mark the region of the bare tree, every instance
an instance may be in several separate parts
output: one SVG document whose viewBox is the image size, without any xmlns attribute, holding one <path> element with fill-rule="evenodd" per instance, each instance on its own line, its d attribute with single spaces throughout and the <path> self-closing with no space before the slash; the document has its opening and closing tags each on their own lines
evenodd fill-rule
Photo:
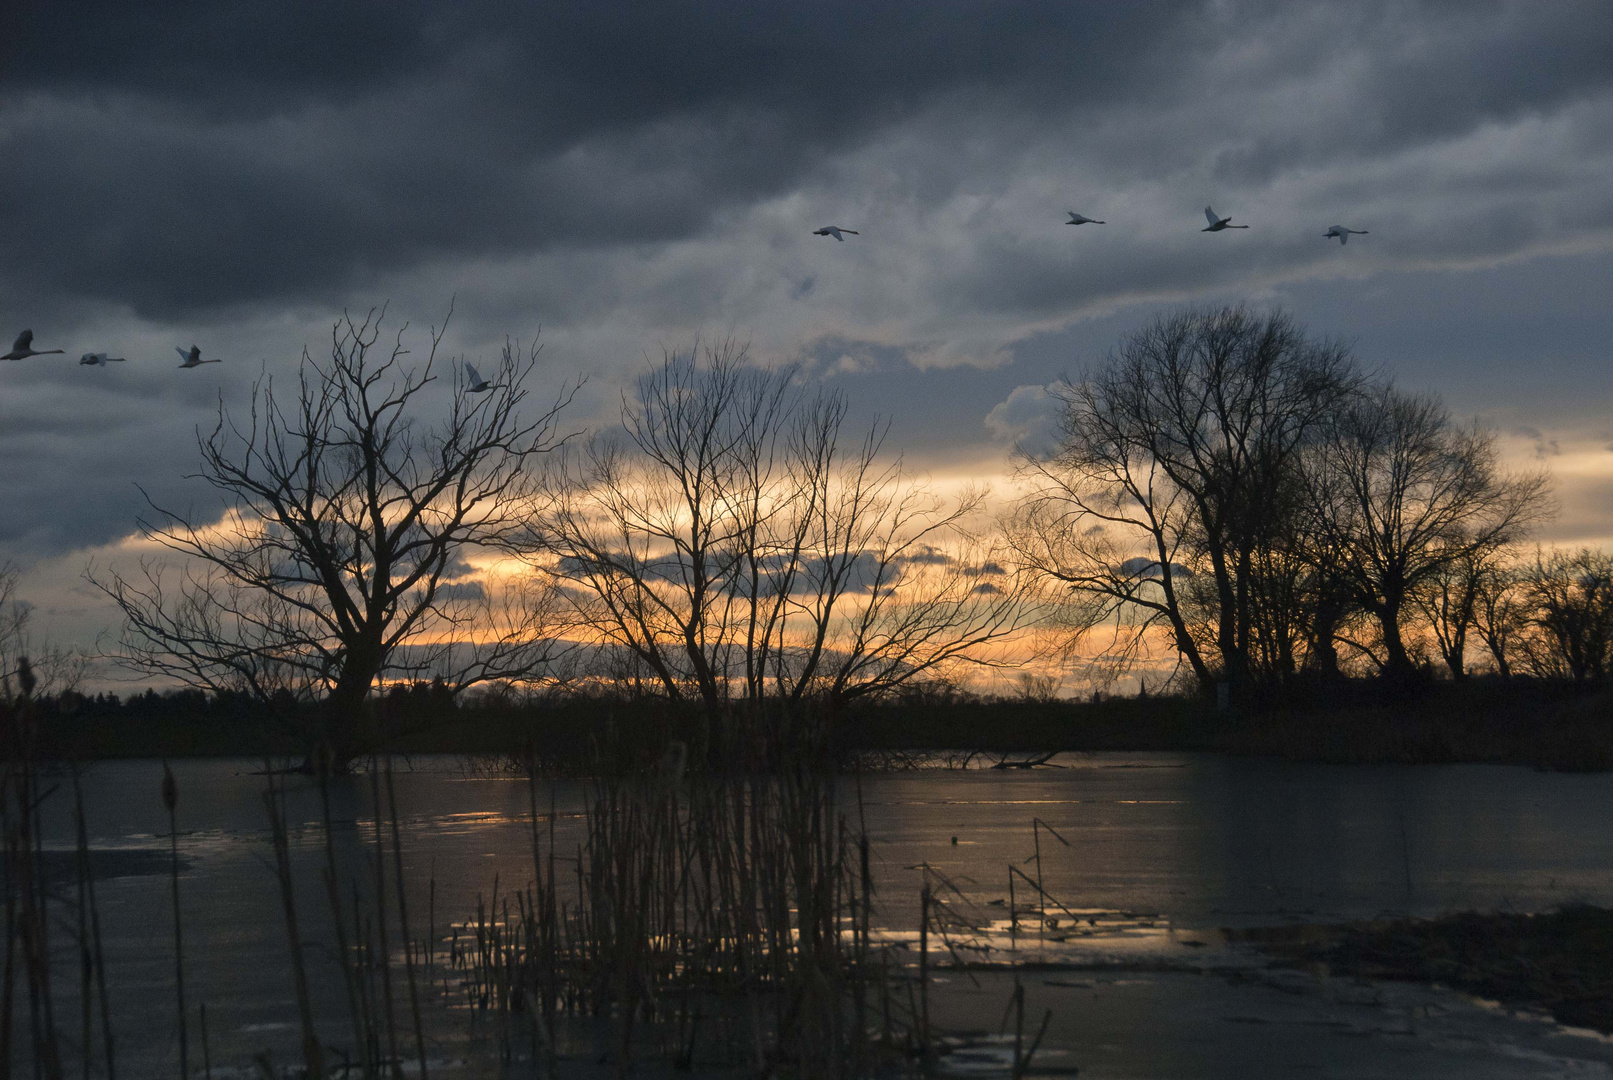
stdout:
<svg viewBox="0 0 1613 1080">
<path fill-rule="evenodd" d="M 16 595 L 20 572 L 13 564 L 0 564 L 0 702 L 9 701 L 13 695 L 13 678 L 25 653 L 27 629 L 31 608 Z"/>
<path fill-rule="evenodd" d="M 1520 642 L 1530 629 L 1528 602 L 1518 568 L 1509 561 L 1498 559 L 1482 569 L 1475 582 L 1473 627 L 1492 659 L 1501 678 L 1511 678 L 1513 661 Z"/>
<path fill-rule="evenodd" d="M 37 699 L 76 692 L 90 671 L 90 659 L 82 650 L 35 639 L 30 630 L 33 607 L 19 596 L 21 571 L 9 562 L 0 564 L 0 703 L 11 700 L 15 692 L 13 680 L 26 659 L 34 682 L 30 695 Z"/>
<path fill-rule="evenodd" d="M 1502 553 L 1499 548 L 1469 551 L 1428 575 L 1412 595 L 1413 603 L 1432 633 L 1441 655 L 1453 679 L 1461 680 L 1467 677 L 1467 650 L 1469 631 L 1476 631 L 1481 597 Z"/>
<path fill-rule="evenodd" d="M 1015 630 L 1018 607 L 1006 574 L 966 529 L 980 495 L 949 502 L 928 492 L 882 456 L 882 428 L 876 427 L 849 453 L 840 442 L 846 403 L 837 394 L 805 398 L 793 369 L 767 371 L 749 365 L 744 350 L 729 342 L 699 355 L 669 353 L 622 402 L 620 435 L 597 437 L 550 476 L 547 500 L 533 513 L 526 551 L 565 579 L 581 633 L 595 636 L 606 651 L 630 655 L 670 699 L 695 701 L 714 722 L 741 705 L 755 715 L 774 705 L 825 704 L 831 708 L 979 658 L 979 650 Z"/>
<path fill-rule="evenodd" d="M 1613 556 L 1583 548 L 1577 552 L 1553 552 L 1549 558 L 1539 554 L 1526 579 L 1526 592 L 1532 607 L 1532 621 L 1540 628 L 1543 648 L 1538 652 L 1536 662 L 1540 674 L 1570 678 L 1577 682 L 1605 680 L 1613 670 Z"/>
<path fill-rule="evenodd" d="M 427 420 L 441 331 L 433 331 L 426 363 L 409 366 L 401 328 L 390 348 L 379 347 L 382 313 L 345 319 L 333 327 L 331 360 L 321 365 L 304 352 L 294 396 L 279 396 L 271 379 L 254 384 L 249 414 L 240 419 L 221 406 L 214 429 L 198 433 L 202 479 L 218 493 L 221 505 L 211 514 L 182 513 L 157 506 L 139 523 L 143 538 L 185 558 L 180 572 L 149 559 L 135 576 L 90 576 L 119 606 L 125 617 L 120 659 L 136 669 L 210 690 L 246 689 L 268 698 L 278 690 L 323 699 L 322 738 L 342 765 L 364 750 L 368 695 L 379 679 L 440 676 L 456 691 L 484 680 L 533 677 L 555 649 L 544 595 L 515 581 L 500 589 L 477 580 L 464 556 L 494 549 L 522 524 L 513 514 L 535 479 L 537 461 L 557 445 L 556 418 L 568 395 L 530 416 L 522 414 L 537 350 L 506 346 L 491 390 L 474 391 L 456 372 L 444 415 Z"/>
<path fill-rule="evenodd" d="M 1403 677 L 1415 667 L 1405 645 L 1402 623 L 1416 596 L 1441 574 L 1510 543 L 1545 512 L 1547 480 L 1543 474 L 1508 475 L 1498 467 L 1493 436 L 1476 426 L 1458 427 L 1438 400 L 1380 387 L 1358 395 L 1336 415 L 1309 462 L 1310 518 L 1319 556 L 1348 589 L 1352 600 L 1378 623 L 1384 673 Z"/>
<path fill-rule="evenodd" d="M 1286 315 L 1257 316 L 1240 307 L 1163 316 L 1121 343 L 1104 368 L 1086 380 L 1063 388 L 1062 446 L 1049 461 L 1021 456 L 1022 472 L 1032 487 L 1010 530 L 1023 567 L 1066 590 L 1067 601 L 1056 614 L 1078 632 L 1103 624 L 1129 626 L 1135 649 L 1158 624 L 1205 689 L 1224 679 L 1239 697 L 1250 678 L 1262 601 L 1257 579 L 1262 561 L 1274 562 L 1271 540 L 1280 533 L 1290 475 L 1311 433 L 1360 380 L 1347 349 L 1340 344 L 1310 341 Z M 1296 635 L 1287 627 L 1266 635 L 1277 665 Z M 1197 618 L 1208 619 L 1208 635 L 1195 633 Z M 1265 610 L 1276 610 L 1280 596 L 1265 597 Z"/>
</svg>

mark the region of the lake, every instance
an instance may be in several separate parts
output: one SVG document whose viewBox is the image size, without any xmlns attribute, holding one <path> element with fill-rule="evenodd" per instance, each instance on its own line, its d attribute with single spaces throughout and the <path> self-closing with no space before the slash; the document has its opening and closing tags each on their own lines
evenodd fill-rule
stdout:
<svg viewBox="0 0 1613 1080">
<path fill-rule="evenodd" d="M 955 909 L 1006 915 L 1010 862 L 1043 885 L 1060 940 L 1005 942 L 1092 976 L 1039 982 L 1031 999 L 1055 1011 L 1046 1060 L 1082 1064 L 1086 1076 L 1236 1076 L 1254 1048 L 1284 1045 L 1292 1068 L 1310 1058 L 1337 1076 L 1397 1075 L 1382 1046 L 1407 1042 L 1399 1026 L 1306 1030 L 1283 980 L 1205 977 L 1251 969 L 1249 956 L 1219 945 L 1214 929 L 1483 909 L 1538 911 L 1576 900 L 1613 906 L 1613 776 L 1552 774 L 1494 766 L 1333 766 L 1202 755 L 1095 754 L 1055 758 L 1062 767 L 1031 770 L 931 770 L 847 778 L 841 785 L 842 813 L 865 820 L 879 896 L 876 922 L 897 936 L 916 930 L 924 875 Z M 294 1061 L 298 1042 L 283 914 L 275 882 L 260 763 L 238 760 L 177 761 L 180 880 L 192 1065 L 202 1063 L 195 1008 L 206 1003 L 212 1060 L 237 1068 L 259 1047 Z M 82 779 L 122 1075 L 170 1074 L 177 1059 L 167 820 L 159 795 L 159 762 L 96 763 Z M 484 774 L 464 758 L 430 757 L 395 762 L 397 810 L 413 934 L 444 940 L 497 885 L 504 896 L 533 878 L 528 783 Z M 1420 1075 L 1484 1075 L 1547 1075 L 1565 1045 L 1589 1064 L 1612 1062 L 1604 1042 L 1510 1019 L 1448 994 L 1435 1002 L 1459 1033 L 1417 1043 Z M 321 1034 L 329 1043 L 351 1043 L 346 1004 L 331 953 L 329 913 L 322 881 L 324 835 L 316 785 L 291 777 L 288 808 L 298 907 Z M 332 785 L 332 820 L 343 873 L 364 867 L 375 842 L 371 782 L 362 775 Z M 980 986 L 949 975 L 957 990 L 936 1006 L 944 1023 L 996 1027 L 1006 983 L 991 975 Z M 546 846 L 550 805 L 561 852 L 581 838 L 586 782 L 541 780 L 537 789 Z M 74 830 L 64 787 L 47 804 L 45 848 L 70 853 Z M 1384 1010 L 1383 1000 L 1352 1006 L 1330 990 L 1310 990 L 1312 1011 Z M 1004 959 L 1005 936 L 978 937 L 976 958 Z M 1017 878 L 1016 914 L 1035 904 L 1025 878 Z M 1472 1040 L 1512 1047 L 1480 1061 Z M 57 1026 L 77 1032 L 74 1005 Z M 57 977 L 62 986 L 77 982 L 69 963 Z M 982 993 L 996 1004 L 967 1005 Z"/>
</svg>

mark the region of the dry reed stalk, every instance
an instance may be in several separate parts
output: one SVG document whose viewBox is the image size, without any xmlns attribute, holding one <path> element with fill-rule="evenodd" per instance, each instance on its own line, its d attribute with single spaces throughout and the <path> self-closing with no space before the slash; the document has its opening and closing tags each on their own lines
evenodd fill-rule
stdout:
<svg viewBox="0 0 1613 1080">
<path fill-rule="evenodd" d="M 12 1056 L 15 969 L 15 948 L 19 931 L 12 857 L 10 806 L 12 776 L 8 767 L 0 792 L 0 799 L 4 800 L 5 859 L 6 952 L 3 977 L 4 984 L 0 994 L 0 1080 L 9 1080 Z"/>
<path fill-rule="evenodd" d="M 1018 1057 L 1016 1048 L 1016 1061 L 1013 1073 L 1013 1080 L 1021 1080 L 1029 1070 L 1032 1061 L 1041 1044 L 1052 1017 L 1052 1009 L 1044 1011 L 1044 1016 L 1036 1036 L 1022 1059 Z"/>
<path fill-rule="evenodd" d="M 180 1080 L 189 1080 L 188 1055 L 188 1038 L 183 975 L 183 954 L 177 847 L 177 783 L 168 764 L 164 759 L 161 795 L 170 819 L 171 857 L 170 875 L 171 879 L 174 928 L 177 1010 L 180 1055 Z"/>
<path fill-rule="evenodd" d="M 1012 1074 L 1013 1080 L 1018 1080 L 1021 1074 L 1024 1010 L 1024 988 L 1016 968 L 1011 1003 L 1015 1018 L 1014 1044 Z"/>
<path fill-rule="evenodd" d="M 314 1024 L 295 902 L 289 851 L 289 840 L 285 817 L 283 788 L 277 788 L 272 767 L 266 758 L 267 789 L 262 796 L 269 816 L 283 911 L 285 918 L 302 1039 L 305 1068 L 309 1077 L 324 1077 L 323 1051 Z"/>
<path fill-rule="evenodd" d="M 364 916 L 358 883 L 355 879 L 352 883 L 352 896 L 355 961 L 354 987 L 358 995 L 365 1036 L 362 1044 L 363 1048 L 366 1080 L 376 1075 L 381 1057 L 379 1023 L 374 1011 L 372 987 L 373 951 L 370 945 L 370 925 Z"/>
<path fill-rule="evenodd" d="M 206 1006 L 204 1001 L 200 1006 L 200 1029 L 202 1044 L 204 1067 L 204 1080 L 212 1080 L 211 1063 Z"/>
<path fill-rule="evenodd" d="M 391 965 L 386 923 L 386 879 L 378 762 L 372 758 L 370 763 L 375 851 L 375 886 L 376 928 L 380 957 L 379 963 L 387 1040 L 387 1060 L 395 1080 L 402 1080 L 401 1059 L 398 1051 L 391 979 Z"/>
<path fill-rule="evenodd" d="M 109 1080 L 116 1080 L 114 1040 L 110 1019 L 110 1008 L 106 991 L 105 962 L 93 874 L 86 869 L 85 886 L 85 898 L 88 904 L 96 988 L 99 1001 L 106 1073 Z M 86 853 L 86 868 L 88 844 L 81 785 L 76 767 L 73 772 L 75 811 L 79 829 L 79 843 Z M 84 1051 L 87 1062 L 89 1054 L 87 1042 Z"/>
<path fill-rule="evenodd" d="M 13 819 L 9 800 L 6 805 L 6 864 L 9 902 L 12 888 L 22 903 L 12 927 L 20 938 L 29 992 L 30 1028 L 35 1054 L 35 1075 L 44 1074 L 48 1080 L 59 1080 L 63 1072 L 54 1016 L 48 933 L 49 895 L 44 875 L 40 871 L 43 855 L 41 816 L 37 811 L 52 791 L 40 792 L 36 743 L 37 734 L 32 696 L 36 680 L 26 658 L 20 658 L 15 672 L 20 692 L 5 713 L 7 732 L 7 793 L 16 798 L 16 813 Z M 6 1011 L 8 1027 L 11 1011 L 8 1003 Z"/>
<path fill-rule="evenodd" d="M 930 1040 L 928 990 L 928 935 L 932 895 L 930 883 L 926 879 L 921 890 L 920 960 L 919 993 L 921 1012 L 919 1019 L 919 1030 L 920 1056 L 927 1060 L 930 1052 Z"/>
<path fill-rule="evenodd" d="M 348 1003 L 350 1020 L 353 1030 L 354 1052 L 362 1055 L 363 1073 L 366 1080 L 373 1080 L 374 1074 L 371 1057 L 366 1051 L 368 1041 L 365 1035 L 365 1017 L 361 1011 L 359 977 L 354 968 L 340 894 L 330 803 L 330 761 L 328 755 L 321 755 L 318 765 L 318 771 L 325 855 L 325 864 L 321 876 L 325 885 L 336 941 L 338 962 Z"/>
<path fill-rule="evenodd" d="M 93 962 L 88 924 L 88 910 L 87 889 L 90 872 L 87 833 L 83 817 L 83 808 L 78 768 L 76 761 L 70 770 L 75 796 L 75 848 L 77 940 L 80 964 L 81 1066 L 83 1080 L 89 1080 L 91 1064 L 92 1029 L 91 1021 L 93 1001 L 92 984 Z"/>
<path fill-rule="evenodd" d="M 386 760 L 386 785 L 393 851 L 393 864 L 399 911 L 400 933 L 402 937 L 413 1026 L 415 1035 L 421 1080 L 428 1080 L 427 1056 L 415 969 L 413 944 L 410 936 L 404 875 L 401 859 L 401 848 L 394 787 L 391 755 Z"/>
</svg>

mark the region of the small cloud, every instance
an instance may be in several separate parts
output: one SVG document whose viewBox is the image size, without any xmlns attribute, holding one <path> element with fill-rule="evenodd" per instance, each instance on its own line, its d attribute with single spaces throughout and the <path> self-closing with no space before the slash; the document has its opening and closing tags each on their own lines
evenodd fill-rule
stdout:
<svg viewBox="0 0 1613 1080">
<path fill-rule="evenodd" d="M 1058 447 L 1058 424 L 1063 405 L 1045 386 L 1023 385 L 1014 389 L 1005 400 L 992 408 L 985 418 L 984 424 L 996 439 L 1013 444 L 1031 457 L 1044 458 L 1052 455 Z"/>
<path fill-rule="evenodd" d="M 865 359 L 855 357 L 848 353 L 842 353 L 831 366 L 830 371 L 836 374 L 857 374 L 869 369 Z"/>
<path fill-rule="evenodd" d="M 1136 557 L 1123 561 L 1117 569 L 1126 577 L 1149 579 L 1157 579 L 1163 576 L 1160 562 L 1146 557 Z M 1172 578 L 1190 578 L 1194 575 L 1190 569 L 1179 564 L 1170 563 Z"/>
<path fill-rule="evenodd" d="M 1002 589 L 998 586 L 989 582 L 984 582 L 974 587 L 971 591 L 973 594 L 984 595 L 1001 595 Z"/>
<path fill-rule="evenodd" d="M 1556 439 L 1550 438 L 1537 427 L 1529 426 L 1522 426 L 1513 430 L 1515 435 L 1530 440 L 1534 445 L 1535 457 L 1540 460 L 1544 460 L 1549 457 L 1560 456 L 1562 452 Z"/>
<path fill-rule="evenodd" d="M 465 559 L 461 556 L 454 556 L 445 567 L 443 573 L 444 578 L 452 579 L 461 578 L 475 573 L 475 568 Z"/>
<path fill-rule="evenodd" d="M 484 601 L 487 595 L 484 587 L 479 581 L 445 583 L 436 590 L 436 598 L 440 601 Z"/>
<path fill-rule="evenodd" d="M 913 553 L 902 556 L 901 561 L 911 563 L 923 565 L 948 565 L 954 561 L 952 557 L 933 547 L 926 546 Z"/>
</svg>

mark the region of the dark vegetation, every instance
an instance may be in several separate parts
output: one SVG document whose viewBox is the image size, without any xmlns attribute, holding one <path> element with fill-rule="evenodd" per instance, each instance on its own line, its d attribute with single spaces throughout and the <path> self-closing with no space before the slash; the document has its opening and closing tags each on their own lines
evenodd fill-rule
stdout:
<svg viewBox="0 0 1613 1080">
<path fill-rule="evenodd" d="M 1199 694 L 1237 706 L 1259 704 L 1292 683 L 1347 674 L 1411 687 L 1434 658 L 1457 680 L 1474 669 L 1469 642 L 1481 637 L 1503 676 L 1524 650 L 1517 622 L 1528 608 L 1541 651 L 1535 672 L 1566 657 L 1556 630 L 1572 623 L 1571 636 L 1606 634 L 1581 620 L 1585 596 L 1606 591 L 1594 557 L 1539 556 L 1532 575 L 1515 549 L 1549 509 L 1546 476 L 1502 469 L 1493 433 L 1457 422 L 1434 397 L 1404 393 L 1363 368 L 1341 342 L 1312 340 L 1291 319 L 1236 307 L 1165 315 L 1122 341 L 1101 367 L 1056 391 L 1063 406 L 1059 447 L 1047 458 L 1022 453 L 1022 472 L 1031 487 L 1008 528 L 1017 559 L 1047 590 L 1047 626 L 1063 630 L 1073 652 L 1103 640 L 1103 660 L 1113 671 L 1168 650 L 1177 654 Z M 1560 598 L 1576 611 L 1566 623 L 1549 614 Z M 1572 678 L 1583 678 L 1592 668 L 1570 661 Z"/>
<path fill-rule="evenodd" d="M 1464 913 L 1435 919 L 1356 924 L 1343 927 L 1315 927 L 1241 932 L 1241 936 L 1296 964 L 1323 964 L 1331 973 L 1367 978 L 1439 983 L 1517 1008 L 1543 1009 L 1561 1023 L 1613 1034 L 1613 910 L 1576 904 L 1544 914 Z"/>
<path fill-rule="evenodd" d="M 1490 677 L 1426 683 L 1412 692 L 1364 679 L 1290 687 L 1287 696 L 1260 709 L 1221 713 L 1198 698 L 1161 696 L 1039 701 L 913 691 L 846 708 L 827 727 L 824 750 L 842 767 L 907 767 L 919 760 L 904 754 L 917 751 L 977 751 L 973 764 L 990 764 L 993 755 L 1078 751 L 1198 751 L 1261 754 L 1328 762 L 1517 763 L 1569 772 L 1613 769 L 1613 693 L 1573 681 Z M 649 696 L 635 700 L 577 696 L 516 700 L 487 695 L 462 700 L 440 683 L 396 688 L 379 700 L 364 736 L 394 752 L 490 754 L 513 760 L 530 752 L 542 770 L 575 773 L 597 767 L 605 754 L 610 768 L 630 770 L 653 761 L 672 738 L 700 746 L 704 719 L 700 708 Z M 287 701 L 272 709 L 250 695 L 212 695 L 186 690 L 128 696 L 63 694 L 38 700 L 40 754 L 53 758 L 299 755 L 317 731 L 319 711 Z"/>
</svg>

